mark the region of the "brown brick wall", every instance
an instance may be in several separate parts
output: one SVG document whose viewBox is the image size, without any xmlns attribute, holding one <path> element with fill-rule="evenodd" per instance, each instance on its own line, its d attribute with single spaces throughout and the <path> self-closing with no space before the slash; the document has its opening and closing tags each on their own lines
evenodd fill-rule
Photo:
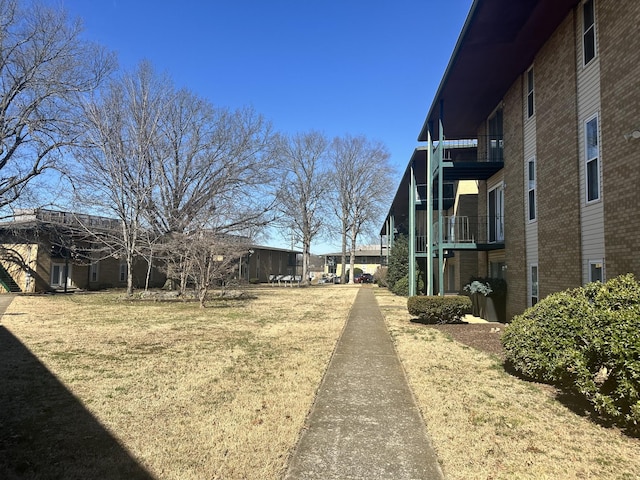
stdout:
<svg viewBox="0 0 640 480">
<path fill-rule="evenodd" d="M 478 212 L 477 214 L 481 222 L 487 217 L 487 181 L 478 181 Z M 483 277 L 488 275 L 488 262 L 486 252 L 477 252 L 477 275 Z"/>
<path fill-rule="evenodd" d="M 507 267 L 506 277 L 508 290 L 507 299 L 507 319 L 523 311 L 527 304 L 527 284 L 524 217 L 523 142 L 523 93 L 522 80 L 518 79 L 504 97 L 504 181 L 506 185 L 505 192 L 505 259 Z"/>
<path fill-rule="evenodd" d="M 455 253 L 458 260 L 458 289 L 460 290 L 468 283 L 471 277 L 481 276 L 485 275 L 484 270 L 479 272 L 478 257 L 478 253 L 474 251 L 459 251 Z M 478 215 L 478 194 L 464 194 L 459 198 L 458 215 L 473 217 Z"/>
<path fill-rule="evenodd" d="M 606 252 L 605 267 L 606 277 L 611 278 L 629 271 L 640 277 L 640 212 L 640 139 L 625 141 L 624 134 L 640 129 L 640 35 L 637 28 L 640 23 L 640 0 L 601 0 L 596 3 L 597 30 L 601 75 L 601 144 L 604 210 L 605 218 L 605 246 Z"/>
<path fill-rule="evenodd" d="M 540 298 L 546 297 L 550 293 L 581 285 L 582 281 L 581 268 L 580 194 L 579 183 L 576 106 L 576 57 L 574 19 L 571 13 L 557 29 L 535 58 L 536 94 L 538 227 L 539 253 L 539 270 Z M 522 178 L 522 162 L 518 166 Z M 518 192 L 522 199 L 524 192 Z"/>
</svg>

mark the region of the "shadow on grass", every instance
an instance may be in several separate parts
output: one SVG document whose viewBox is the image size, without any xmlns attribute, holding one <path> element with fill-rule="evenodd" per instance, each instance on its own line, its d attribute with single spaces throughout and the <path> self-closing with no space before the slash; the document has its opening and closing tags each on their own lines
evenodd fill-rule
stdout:
<svg viewBox="0 0 640 480">
<path fill-rule="evenodd" d="M 0 324 L 0 478 L 7 480 L 32 478 L 43 479 L 153 479 L 152 475 L 134 459 L 126 449 L 21 342 Z"/>
<path fill-rule="evenodd" d="M 432 326 L 435 325 L 465 325 L 470 324 L 464 320 L 452 321 L 433 321 L 419 317 L 411 318 L 410 321 L 411 323 L 415 323 Z"/>
<path fill-rule="evenodd" d="M 627 436 L 633 438 L 640 438 L 640 428 L 629 425 L 621 425 L 614 420 L 598 413 L 585 396 L 574 390 L 568 387 L 546 383 L 542 383 L 516 370 L 508 360 L 504 360 L 503 369 L 509 374 L 523 381 L 541 386 L 550 391 L 554 398 L 566 408 L 577 415 L 587 418 L 593 423 L 606 428 L 615 429 Z"/>
</svg>

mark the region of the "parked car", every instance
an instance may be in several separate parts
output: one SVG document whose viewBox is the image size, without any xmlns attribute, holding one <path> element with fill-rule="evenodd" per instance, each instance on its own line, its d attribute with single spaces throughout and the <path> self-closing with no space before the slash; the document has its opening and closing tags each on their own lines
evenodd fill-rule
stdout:
<svg viewBox="0 0 640 480">
<path fill-rule="evenodd" d="M 355 278 L 355 282 L 358 283 L 373 283 L 373 275 L 368 273 L 364 273 L 359 276 Z"/>
</svg>

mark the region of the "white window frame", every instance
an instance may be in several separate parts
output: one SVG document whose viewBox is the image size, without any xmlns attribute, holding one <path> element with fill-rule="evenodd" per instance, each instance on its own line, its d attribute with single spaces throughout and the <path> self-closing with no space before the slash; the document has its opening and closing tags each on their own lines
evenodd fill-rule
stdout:
<svg viewBox="0 0 640 480">
<path fill-rule="evenodd" d="M 487 120 L 487 143 L 486 147 L 487 151 L 487 159 L 490 161 L 503 161 L 504 155 L 504 109 L 502 103 L 494 110 Z"/>
<path fill-rule="evenodd" d="M 528 303 L 529 301 L 529 306 L 533 306 L 539 302 L 539 272 L 538 265 L 539 264 L 535 263 L 530 265 L 529 270 L 529 296 Z M 535 282 L 534 279 L 534 268 L 535 270 Z"/>
<path fill-rule="evenodd" d="M 588 273 L 589 282 L 599 281 L 604 283 L 605 279 L 604 260 L 602 259 L 598 259 L 596 260 L 589 260 Z M 599 266 L 600 272 L 600 279 L 594 279 L 592 273 L 592 266 Z"/>
<path fill-rule="evenodd" d="M 500 182 L 487 190 L 487 243 L 500 243 L 504 242 L 504 206 L 504 186 L 503 182 Z M 490 214 L 491 194 L 491 192 L 496 192 L 495 201 L 496 201 L 495 210 L 495 218 L 492 219 Z M 490 235 L 492 226 L 490 222 L 494 221 L 495 234 L 495 238 L 491 240 Z"/>
<path fill-rule="evenodd" d="M 537 222 L 537 164 L 535 156 L 527 160 L 526 173 L 526 183 L 527 187 L 526 202 L 527 207 L 526 212 L 526 216 L 529 223 Z M 531 206 L 532 196 L 533 198 L 533 218 L 532 215 Z"/>
<path fill-rule="evenodd" d="M 582 4 L 582 32 L 583 66 L 587 67 L 597 56 L 596 27 L 596 15 L 595 0 L 585 0 Z M 587 26 L 587 18 L 585 14 L 589 4 L 592 8 L 591 15 L 594 20 Z M 590 46 L 593 52 L 593 56 L 587 60 L 587 45 L 589 42 Z"/>
<path fill-rule="evenodd" d="M 67 287 L 71 287 L 71 277 L 72 265 L 64 262 L 51 262 L 50 279 L 50 285 L 53 287 L 64 287 L 65 283 L 65 272 L 66 274 L 66 281 Z M 59 268 L 57 278 L 54 275 L 57 266 Z"/>
<path fill-rule="evenodd" d="M 534 71 L 533 66 L 527 70 L 526 77 L 527 94 L 526 98 L 527 112 L 527 119 L 532 118 L 535 114 L 535 97 L 534 93 L 535 83 Z"/>
<path fill-rule="evenodd" d="M 599 114 L 596 114 L 590 117 L 585 120 L 583 129 L 584 133 L 584 164 L 585 186 L 585 199 L 587 204 L 595 203 L 601 200 L 602 196 L 601 173 L 600 135 L 600 127 Z M 589 126 L 594 120 L 596 123 L 596 146 L 597 152 L 595 156 L 590 156 L 589 141 Z M 595 162 L 595 178 L 597 182 L 597 196 L 590 198 L 590 181 L 592 177 L 590 174 L 590 165 Z"/>
</svg>

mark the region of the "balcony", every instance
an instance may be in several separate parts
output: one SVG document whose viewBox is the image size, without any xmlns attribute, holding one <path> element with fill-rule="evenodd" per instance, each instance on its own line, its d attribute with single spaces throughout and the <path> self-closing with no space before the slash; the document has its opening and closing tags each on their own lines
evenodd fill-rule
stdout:
<svg viewBox="0 0 640 480">
<path fill-rule="evenodd" d="M 442 147 L 442 159 L 444 168 L 443 175 L 445 181 L 466 180 L 485 180 L 499 171 L 503 166 L 504 141 L 502 136 L 496 135 L 485 135 L 472 140 L 445 140 L 441 145 L 436 145 L 435 152 Z"/>
<path fill-rule="evenodd" d="M 504 248 L 504 216 L 443 216 L 443 248 L 450 250 L 492 250 Z M 423 235 L 416 235 L 416 253 L 427 253 L 427 237 Z M 434 248 L 438 246 L 439 232 L 439 225 L 437 221 L 432 228 L 433 235 L 432 244 Z"/>
</svg>

